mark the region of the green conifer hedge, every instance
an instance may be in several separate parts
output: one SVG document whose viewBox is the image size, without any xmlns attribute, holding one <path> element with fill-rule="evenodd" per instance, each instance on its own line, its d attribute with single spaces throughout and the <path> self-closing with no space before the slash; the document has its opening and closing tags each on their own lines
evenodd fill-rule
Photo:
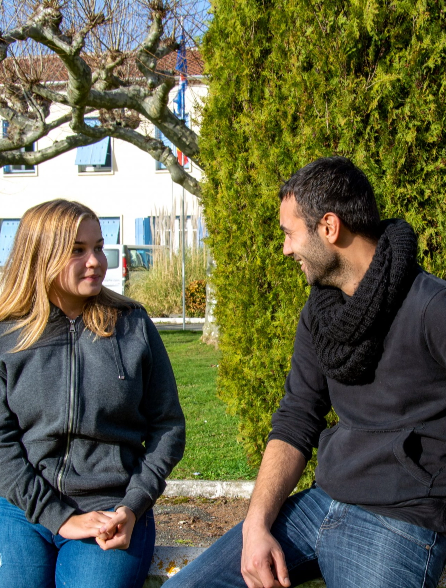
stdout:
<svg viewBox="0 0 446 588">
<path fill-rule="evenodd" d="M 318 157 L 335 154 L 348 156 L 368 175 L 374 187 L 383 217 L 403 217 L 411 223 L 419 235 L 420 258 L 426 269 L 445 277 L 446 161 L 445 123 L 446 73 L 446 16 L 444 0 L 214 0 L 212 21 L 203 48 L 207 71 L 210 77 L 210 91 L 201 129 L 201 146 L 207 179 L 203 198 L 211 248 L 216 262 L 214 279 L 217 295 L 217 318 L 220 325 L 222 358 L 219 381 L 220 395 L 241 418 L 241 438 L 253 463 L 258 463 L 266 441 L 271 415 L 281 398 L 292 351 L 293 339 L 300 311 L 308 295 L 305 279 L 292 260 L 284 258 L 278 220 L 278 188 L 297 169 Z"/>
</svg>

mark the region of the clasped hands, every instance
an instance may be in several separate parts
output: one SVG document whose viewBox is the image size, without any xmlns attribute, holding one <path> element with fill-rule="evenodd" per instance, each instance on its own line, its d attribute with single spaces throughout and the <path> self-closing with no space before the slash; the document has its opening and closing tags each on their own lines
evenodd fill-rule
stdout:
<svg viewBox="0 0 446 588">
<path fill-rule="evenodd" d="M 115 512 L 109 511 L 94 511 L 80 515 L 73 515 L 59 528 L 59 534 L 66 539 L 83 539 L 93 537 L 101 549 L 105 550 L 116 549 L 127 549 L 130 544 L 131 537 L 136 520 L 135 515 L 132 510 L 125 506 L 120 506 Z"/>
</svg>

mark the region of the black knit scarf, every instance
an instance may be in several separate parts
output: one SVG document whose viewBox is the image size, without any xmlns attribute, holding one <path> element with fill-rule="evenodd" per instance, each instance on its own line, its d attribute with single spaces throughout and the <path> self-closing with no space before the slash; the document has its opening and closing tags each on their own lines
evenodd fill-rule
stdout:
<svg viewBox="0 0 446 588">
<path fill-rule="evenodd" d="M 412 227 L 403 220 L 392 219 L 380 222 L 382 231 L 371 263 L 353 296 L 346 300 L 341 290 L 333 287 L 312 286 L 309 300 L 310 331 L 322 371 L 327 376 L 345 384 L 362 384 L 373 381 L 374 373 L 382 352 L 383 341 L 397 312 L 409 290 L 416 275 L 419 270 L 416 262 L 417 250 L 417 239 Z"/>
</svg>

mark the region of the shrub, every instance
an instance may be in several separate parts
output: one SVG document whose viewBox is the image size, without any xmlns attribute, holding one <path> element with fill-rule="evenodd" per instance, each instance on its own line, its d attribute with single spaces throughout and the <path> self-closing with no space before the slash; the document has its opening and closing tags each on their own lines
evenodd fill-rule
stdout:
<svg viewBox="0 0 446 588">
<path fill-rule="evenodd" d="M 278 192 L 281 182 L 305 164 L 321 156 L 336 154 L 348 156 L 368 175 L 374 187 L 383 217 L 401 216 L 411 223 L 419 235 L 420 259 L 427 269 L 443 277 L 446 271 L 445 226 L 446 150 L 445 131 L 446 105 L 446 15 L 442 0 L 395 0 L 390 3 L 379 0 L 328 0 L 311 4 L 304 0 L 213 0 L 213 17 L 202 49 L 210 79 L 209 95 L 201 129 L 201 151 L 207 180 L 203 200 L 210 244 L 217 266 L 213 276 L 217 299 L 216 315 L 220 326 L 222 355 L 218 393 L 241 418 L 240 436 L 254 464 L 260 460 L 270 426 L 270 417 L 283 394 L 284 377 L 289 368 L 293 339 L 298 317 L 309 291 L 302 274 L 281 254 L 282 236 L 278 226 Z"/>
<path fill-rule="evenodd" d="M 186 301 L 185 299 L 187 315 L 191 317 L 205 317 L 206 301 L 206 280 L 195 280 L 190 282 L 186 289 L 185 295 Z"/>
</svg>

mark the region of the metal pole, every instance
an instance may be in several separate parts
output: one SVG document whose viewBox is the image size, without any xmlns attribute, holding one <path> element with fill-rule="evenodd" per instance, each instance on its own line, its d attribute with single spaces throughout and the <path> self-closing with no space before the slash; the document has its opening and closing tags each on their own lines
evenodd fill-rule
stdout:
<svg viewBox="0 0 446 588">
<path fill-rule="evenodd" d="M 185 329 L 185 318 L 186 314 L 185 295 L 185 191 L 183 185 L 182 192 L 182 298 L 183 320 L 183 332 Z"/>
<path fill-rule="evenodd" d="M 182 296 L 183 318 L 183 332 L 185 329 L 185 318 L 186 314 L 185 293 L 185 190 L 183 185 L 182 190 L 182 209 L 181 213 L 182 219 L 181 218 L 182 229 Z M 187 72 L 187 65 L 185 59 L 184 30 L 184 22 L 182 17 L 181 22 L 181 60 L 180 89 L 179 89 L 181 100 L 181 119 L 185 122 L 185 73 L 184 68 Z M 181 165 L 184 167 L 184 154 Z"/>
</svg>

